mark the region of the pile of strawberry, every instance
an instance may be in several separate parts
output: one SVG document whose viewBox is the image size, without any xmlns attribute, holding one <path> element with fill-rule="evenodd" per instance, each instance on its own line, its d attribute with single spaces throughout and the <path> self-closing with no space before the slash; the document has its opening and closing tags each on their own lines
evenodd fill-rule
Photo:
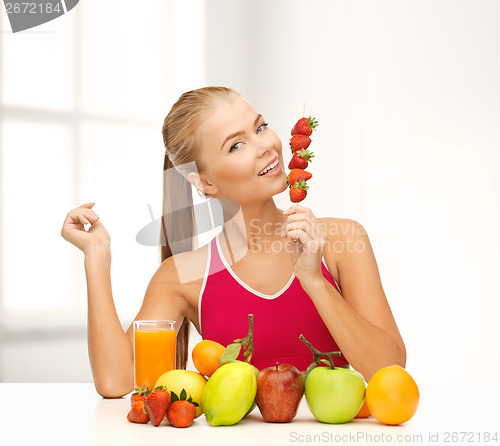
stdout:
<svg viewBox="0 0 500 446">
<path fill-rule="evenodd" d="M 287 178 L 288 184 L 290 188 L 290 198 L 292 202 L 297 203 L 305 199 L 309 188 L 306 182 L 312 177 L 312 173 L 305 171 L 305 169 L 314 156 L 313 152 L 307 150 L 311 142 L 310 134 L 315 130 L 319 123 L 309 115 L 309 119 L 304 117 L 298 120 L 291 132 L 290 146 L 293 155 L 288 167 L 291 170 Z"/>
<path fill-rule="evenodd" d="M 156 387 L 152 390 L 145 390 L 143 385 L 142 389 L 135 389 L 135 391 L 131 396 L 131 409 L 127 416 L 128 421 L 136 423 L 145 424 L 150 421 L 156 427 L 160 425 L 165 416 L 173 426 L 181 428 L 187 427 L 191 425 L 195 417 L 197 403 L 192 401 L 190 396 L 187 400 L 186 391 L 183 389 L 178 397 L 174 392 L 170 392 L 163 386 Z"/>
</svg>

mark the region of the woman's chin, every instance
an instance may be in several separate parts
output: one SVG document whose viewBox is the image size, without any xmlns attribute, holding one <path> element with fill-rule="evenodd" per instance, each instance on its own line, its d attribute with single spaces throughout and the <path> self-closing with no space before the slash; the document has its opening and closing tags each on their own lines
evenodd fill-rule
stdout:
<svg viewBox="0 0 500 446">
<path fill-rule="evenodd" d="M 283 192 L 287 190 L 288 186 L 287 180 L 287 176 L 285 174 L 283 177 L 283 184 L 281 188 L 277 191 L 275 195 Z"/>
</svg>

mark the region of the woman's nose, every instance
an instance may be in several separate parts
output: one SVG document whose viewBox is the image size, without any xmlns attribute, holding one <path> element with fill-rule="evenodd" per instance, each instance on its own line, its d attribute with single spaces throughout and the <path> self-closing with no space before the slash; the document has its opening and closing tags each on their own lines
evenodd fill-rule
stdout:
<svg viewBox="0 0 500 446">
<path fill-rule="evenodd" d="M 261 157 L 265 155 L 267 153 L 272 151 L 273 149 L 273 145 L 271 141 L 259 141 L 258 146 L 258 153 L 259 157 Z"/>
</svg>

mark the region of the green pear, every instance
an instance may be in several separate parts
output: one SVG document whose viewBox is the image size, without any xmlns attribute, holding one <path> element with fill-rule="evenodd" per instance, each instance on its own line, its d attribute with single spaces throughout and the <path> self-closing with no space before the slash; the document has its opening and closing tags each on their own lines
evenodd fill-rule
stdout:
<svg viewBox="0 0 500 446">
<path fill-rule="evenodd" d="M 245 362 L 239 361 L 235 361 L 226 363 L 219 367 L 209 379 L 205 387 L 202 398 L 202 404 L 207 422 L 212 426 L 227 425 L 233 425 L 240 421 L 247 413 L 253 404 L 256 396 L 256 375 L 254 366 Z"/>
</svg>

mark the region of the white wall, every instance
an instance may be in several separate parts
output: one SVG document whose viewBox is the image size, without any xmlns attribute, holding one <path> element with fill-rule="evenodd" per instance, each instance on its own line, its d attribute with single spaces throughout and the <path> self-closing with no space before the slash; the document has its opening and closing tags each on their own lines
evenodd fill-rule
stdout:
<svg viewBox="0 0 500 446">
<path fill-rule="evenodd" d="M 496 278 L 499 267 L 498 252 L 500 245 L 498 196 L 500 181 L 495 173 L 500 165 L 499 1 L 318 1 L 306 2 L 284 0 L 269 2 L 263 0 L 248 2 L 215 1 L 209 11 L 207 84 L 229 84 L 243 93 L 278 132 L 286 145 L 290 129 L 306 104 L 306 113 L 317 117 L 320 123 L 311 146 L 316 155 L 310 169 L 313 175 L 305 204 L 319 216 L 350 217 L 362 223 L 368 231 L 377 259 L 384 288 L 408 350 L 407 368 L 421 381 L 497 381 L 500 375 L 500 363 L 495 342 L 500 338 L 500 329 L 496 319 L 500 309 Z M 281 206 L 288 206 L 286 192 L 276 199 Z"/>
<path fill-rule="evenodd" d="M 43 181 L 44 166 L 66 178 L 64 168 L 42 163 L 35 189 L 40 197 L 49 196 L 48 217 L 40 222 L 43 244 L 53 236 L 54 256 L 40 265 L 40 297 L 56 291 L 63 304 L 72 303 L 71 338 L 57 345 L 53 337 L 30 344 L 22 331 L 0 347 L 0 379 L 11 381 L 77 381 L 90 379 L 85 343 L 85 294 L 82 258 L 59 238 L 60 225 L 70 204 L 93 200 L 101 205 L 95 209 L 107 223 L 113 239 L 113 288 L 122 322 L 127 325 L 139 307 L 148 281 L 157 266 L 157 250 L 136 245 L 135 233 L 148 222 L 147 203 L 158 215 L 160 202 L 159 178 L 152 176 L 163 156 L 159 132 L 165 113 L 183 91 L 205 85 L 228 85 L 245 95 L 278 132 L 286 149 L 290 127 L 303 112 L 316 116 L 320 123 L 311 148 L 317 154 L 310 169 L 314 176 L 305 204 L 318 216 L 350 217 L 362 223 L 368 231 L 378 262 L 384 288 L 408 350 L 407 368 L 419 382 L 498 382 L 500 367 L 495 340 L 500 339 L 498 294 L 495 277 L 500 265 L 497 253 L 500 248 L 498 198 L 500 182 L 494 173 L 499 163 L 499 100 L 500 14 L 498 1 L 425 0 L 334 1 L 254 0 L 216 0 L 148 2 L 158 14 L 132 14 L 123 2 L 111 2 L 105 11 L 101 1 L 86 0 L 66 16 L 39 28 L 56 34 L 0 35 L 3 79 L 2 163 L 18 149 L 13 126 L 5 137 L 6 117 L 37 119 L 36 110 L 47 104 L 47 97 L 22 95 L 19 61 L 35 56 L 30 40 L 50 39 L 54 55 L 71 36 L 82 51 L 84 61 L 77 62 L 68 51 L 62 54 L 68 79 L 82 83 L 78 95 L 91 120 L 82 126 L 77 154 L 80 182 L 70 184 L 72 190 L 54 194 Z M 33 204 L 16 196 L 16 189 L 2 190 L 2 228 L 24 224 Z M 2 263 L 4 282 L 7 270 L 22 273 L 33 238 L 22 237 Z M 61 123 L 75 96 L 75 85 L 66 85 L 53 107 L 61 109 Z M 56 265 L 63 256 L 69 262 L 71 278 L 58 283 Z M 2 284 L 2 311 L 14 301 L 12 280 L 9 286 Z M 42 300 L 33 305 L 29 326 L 39 329 Z M 20 97 L 19 104 L 5 104 L 7 79 Z M 287 192 L 277 197 L 278 206 L 288 206 Z M 109 184 L 123 184 L 123 195 L 109 189 Z M 15 320 L 26 321 L 21 308 L 16 319 L 2 320 L 15 326 Z M 52 361 L 58 368 L 51 371 L 36 365 Z M 84 17 L 90 21 L 79 29 L 72 26 Z M 24 46 L 14 47 L 13 38 L 23 37 Z M 132 148 L 141 145 L 141 165 Z M 19 52 L 5 65 L 9 49 Z M 106 72 L 113 67 L 123 70 L 115 76 Z M 3 233 L 2 251 L 5 257 L 7 234 Z M 64 326 L 64 316 L 54 317 L 58 325 Z M 64 364 L 55 360 L 61 355 L 68 359 Z M 132 200 L 130 212 L 125 211 L 127 200 Z M 18 214 L 13 220 L 9 202 Z M 126 182 L 133 177 L 138 188 Z M 65 144 L 61 136 L 57 150 Z M 154 16 L 161 24 L 151 25 Z"/>
<path fill-rule="evenodd" d="M 96 201 L 95 207 L 112 238 L 112 281 L 115 304 L 123 326 L 128 326 L 140 307 L 148 283 L 158 266 L 158 247 L 139 245 L 135 235 L 151 221 L 148 204 L 157 219 L 161 212 L 164 149 L 160 127 L 170 107 L 183 91 L 204 86 L 204 0 L 148 0 L 139 7 L 116 0 L 103 3 L 96 0 L 86 0 L 61 18 L 25 32 L 12 34 L 4 9 L 0 13 L 0 182 L 0 382 L 91 381 L 86 344 L 86 288 L 82 253 L 60 237 L 61 226 L 68 211 L 82 203 Z"/>
</svg>

